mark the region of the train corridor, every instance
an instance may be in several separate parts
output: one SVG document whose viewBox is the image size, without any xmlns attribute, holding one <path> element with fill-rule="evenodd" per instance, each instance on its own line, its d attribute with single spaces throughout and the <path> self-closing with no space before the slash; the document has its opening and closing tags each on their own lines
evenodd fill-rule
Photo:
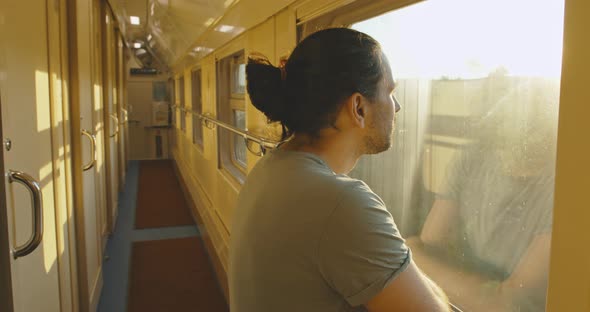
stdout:
<svg viewBox="0 0 590 312">
<path fill-rule="evenodd" d="M 228 311 L 227 305 L 221 291 L 202 241 L 202 235 L 206 235 L 195 223 L 184 197 L 170 160 L 150 160 L 146 161 L 131 161 L 124 190 L 120 195 L 118 220 L 114 232 L 108 242 L 105 253 L 104 272 L 104 284 L 98 308 L 99 312 L 136 311 Z"/>
</svg>

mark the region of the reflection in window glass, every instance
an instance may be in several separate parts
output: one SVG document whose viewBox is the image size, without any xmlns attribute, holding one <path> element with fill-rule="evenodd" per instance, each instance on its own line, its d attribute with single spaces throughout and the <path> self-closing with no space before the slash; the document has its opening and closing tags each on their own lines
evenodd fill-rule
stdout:
<svg viewBox="0 0 590 312">
<path fill-rule="evenodd" d="M 197 70 L 192 72 L 191 80 L 192 88 L 192 109 L 199 114 L 202 113 L 201 85 L 201 70 Z M 192 114 L 193 118 L 193 144 L 196 144 L 201 147 L 203 146 L 203 134 L 201 122 L 200 118 L 196 114 Z"/>
<path fill-rule="evenodd" d="M 452 302 L 465 311 L 544 311 L 547 282 L 553 195 L 563 23 L 563 1 L 522 1 L 447 0 L 424 2 L 356 24 L 352 28 L 365 32 L 379 41 L 390 63 L 397 86 L 395 96 L 403 107 L 397 116 L 394 143 L 389 152 L 363 158 L 350 175 L 366 181 L 385 201 L 403 235 L 407 238 L 417 264 L 446 291 Z"/>
<path fill-rule="evenodd" d="M 246 86 L 246 75 L 245 70 L 246 64 L 243 63 L 243 60 L 239 60 L 240 63 L 236 63 L 232 64 L 232 94 L 245 94 Z"/>
<path fill-rule="evenodd" d="M 170 89 L 171 99 L 170 103 L 173 105 L 176 105 L 176 96 L 175 91 L 176 83 L 175 79 L 170 79 Z M 173 125 L 171 126 L 176 126 L 176 109 L 174 108 L 169 111 L 171 112 L 170 123 Z"/>
<path fill-rule="evenodd" d="M 233 136 L 234 145 L 233 143 L 234 154 L 234 158 L 242 167 L 246 167 L 247 162 L 246 155 L 246 145 L 244 140 L 242 136 L 235 134 Z M 233 110 L 234 125 L 240 129 L 245 130 L 246 126 L 245 119 L 245 112 L 240 110 Z"/>
<path fill-rule="evenodd" d="M 183 77 L 179 79 L 179 98 L 181 110 L 180 111 L 180 122 L 181 130 L 185 131 L 186 127 L 186 114 L 184 110 L 185 106 L 185 97 L 184 90 L 185 88 L 184 83 L 184 79 Z"/>
</svg>

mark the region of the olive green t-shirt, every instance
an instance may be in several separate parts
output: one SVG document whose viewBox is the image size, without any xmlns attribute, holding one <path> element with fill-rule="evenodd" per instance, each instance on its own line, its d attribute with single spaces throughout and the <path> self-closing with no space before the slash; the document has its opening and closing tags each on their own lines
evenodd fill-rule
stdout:
<svg viewBox="0 0 590 312">
<path fill-rule="evenodd" d="M 314 154 L 277 149 L 264 156 L 251 172 L 240 193 L 232 222 L 229 273 L 230 303 L 232 312 L 300 311 L 313 312 L 365 311 L 364 304 L 376 295 L 401 273 L 411 261 L 410 251 L 406 245 L 383 201 L 362 181 L 334 173 L 323 160 Z"/>
</svg>

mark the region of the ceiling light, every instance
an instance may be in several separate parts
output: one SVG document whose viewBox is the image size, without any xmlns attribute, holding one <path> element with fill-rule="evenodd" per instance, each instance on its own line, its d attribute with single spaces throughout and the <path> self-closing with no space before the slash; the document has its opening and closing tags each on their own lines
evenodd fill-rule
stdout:
<svg viewBox="0 0 590 312">
<path fill-rule="evenodd" d="M 198 46 L 193 49 L 194 52 L 201 52 L 208 53 L 212 51 L 214 50 L 212 49 L 207 47 L 199 46 Z"/>
<path fill-rule="evenodd" d="M 130 16 L 130 23 L 133 25 L 140 25 L 140 18 L 136 16 Z"/>
<path fill-rule="evenodd" d="M 138 49 L 141 48 L 142 44 L 137 42 L 135 43 L 134 44 L 134 48 Z"/>
<path fill-rule="evenodd" d="M 233 32 L 235 28 L 234 26 L 226 25 L 221 25 L 216 28 L 216 31 L 227 33 Z"/>
</svg>

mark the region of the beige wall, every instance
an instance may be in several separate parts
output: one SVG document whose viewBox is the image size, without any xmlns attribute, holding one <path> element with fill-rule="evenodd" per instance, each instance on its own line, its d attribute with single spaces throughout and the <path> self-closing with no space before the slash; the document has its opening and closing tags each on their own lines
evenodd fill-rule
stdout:
<svg viewBox="0 0 590 312">
<path fill-rule="evenodd" d="M 129 121 L 126 125 L 129 130 L 129 139 L 128 143 L 130 148 L 128 157 L 133 160 L 146 159 L 157 159 L 155 137 L 159 134 L 162 138 L 162 158 L 169 158 L 168 147 L 168 141 L 172 133 L 171 129 L 161 128 L 150 128 L 153 124 L 153 109 L 152 90 L 153 82 L 159 81 L 168 83 L 166 76 L 130 76 L 127 81 L 128 98 L 127 103 L 129 104 L 128 111 Z"/>
<path fill-rule="evenodd" d="M 590 2 L 582 0 L 566 0 L 562 80 L 558 138 L 554 218 L 548 297 L 548 311 L 590 311 L 590 206 L 587 195 L 590 189 L 590 142 L 587 136 L 590 132 L 590 124 L 587 119 L 590 114 L 590 95 L 588 89 L 590 66 L 590 42 L 586 31 L 590 28 L 588 16 L 590 9 Z"/>
</svg>

